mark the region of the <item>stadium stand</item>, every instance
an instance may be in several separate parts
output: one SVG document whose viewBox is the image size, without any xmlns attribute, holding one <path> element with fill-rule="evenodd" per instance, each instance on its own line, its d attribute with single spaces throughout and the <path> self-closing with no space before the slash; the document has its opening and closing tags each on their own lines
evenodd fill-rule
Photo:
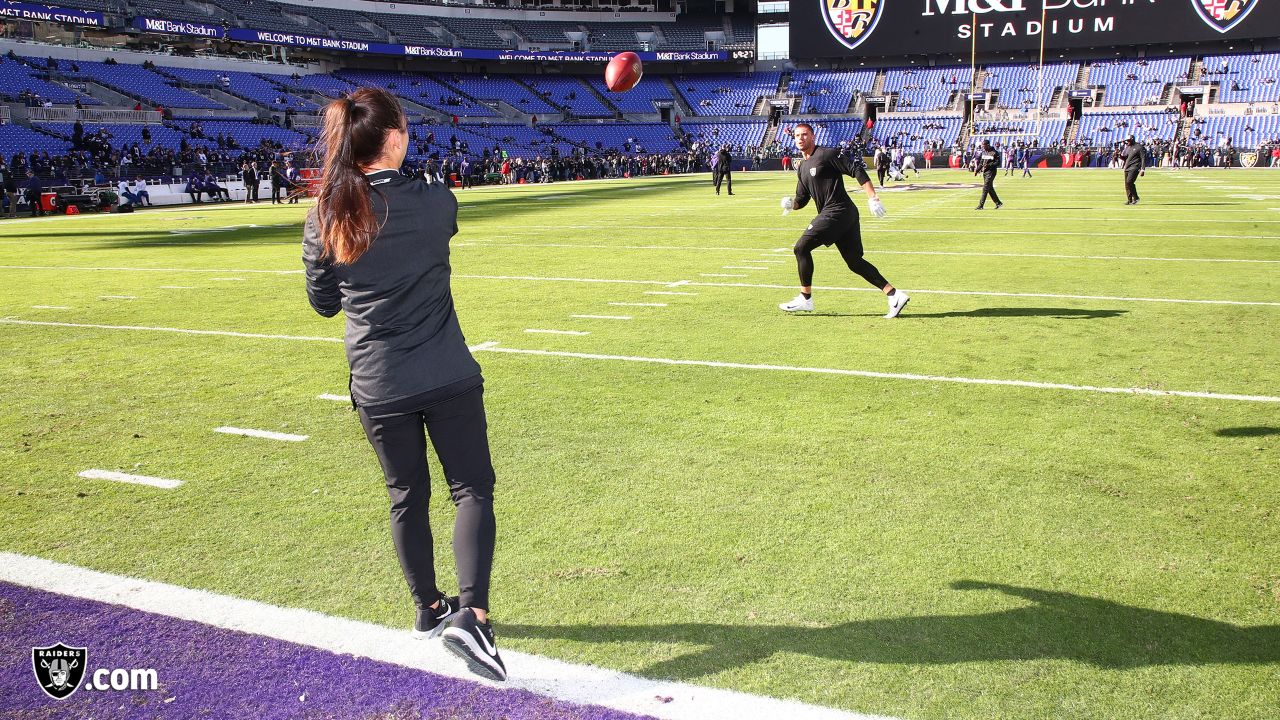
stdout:
<svg viewBox="0 0 1280 720">
<path fill-rule="evenodd" d="M 1050 147 L 1063 143 L 1068 120 L 1063 119 L 1046 119 L 1041 122 L 1037 132 L 1037 123 L 1033 120 L 993 120 L 976 122 L 974 128 L 975 134 L 1019 134 L 1025 137 L 1001 137 L 992 139 L 993 143 L 1004 145 L 1017 142 L 1026 142 L 1035 147 Z"/>
<path fill-rule="evenodd" d="M 600 52 L 634 51 L 640 49 L 644 49 L 644 43 L 639 39 L 639 34 L 657 35 L 653 24 L 641 23 L 608 23 L 592 26 L 588 35 L 589 50 Z"/>
<path fill-rule="evenodd" d="M 592 150 L 607 150 L 635 152 L 637 145 L 646 151 L 659 153 L 672 152 L 680 146 L 673 129 L 664 123 L 603 124 L 555 124 L 549 127 L 558 135 L 565 138 L 576 145 Z"/>
<path fill-rule="evenodd" d="M 406 73 L 390 71 L 356 70 L 343 70 L 334 74 L 354 85 L 373 85 L 391 89 L 401 97 L 448 114 L 469 117 L 493 117 L 497 115 L 490 107 L 480 104 L 460 95 L 460 91 L 442 84 L 433 77 L 422 73 Z"/>
<path fill-rule="evenodd" d="M 584 118 L 614 117 L 616 110 L 608 106 L 597 97 L 585 83 L 575 76 L 537 75 L 539 76 L 522 76 L 523 81 L 553 104 L 567 108 L 573 115 Z"/>
<path fill-rule="evenodd" d="M 751 115 L 759 97 L 776 95 L 782 74 L 776 71 L 766 71 L 752 74 L 685 75 L 672 78 L 674 83 L 695 115 L 711 116 Z"/>
<path fill-rule="evenodd" d="M 947 107 L 954 93 L 968 90 L 972 84 L 972 71 L 971 67 L 955 66 L 957 67 L 921 68 L 900 68 L 887 70 L 883 89 L 886 94 L 893 93 L 897 95 L 895 109 L 906 111 L 927 111 Z"/>
<path fill-rule="evenodd" d="M 370 13 L 369 16 L 392 33 L 396 41 L 411 44 L 418 44 L 430 46 L 451 46 L 451 42 L 448 38 L 446 29 L 436 20 L 420 16 L 384 13 Z"/>
<path fill-rule="evenodd" d="M 10 59 L 0 58 L 0 97 L 6 100 L 31 104 L 40 104 L 46 100 L 55 104 L 73 104 L 78 100 L 85 106 L 101 104 L 99 100 L 90 96 L 74 92 L 66 87 L 43 79 L 47 74 L 24 63 Z"/>
<path fill-rule="evenodd" d="M 733 146 L 752 147 L 761 144 L 767 124 L 763 119 L 758 121 L 708 122 L 693 121 L 682 123 L 682 129 L 689 138 L 703 144 L 713 147 L 728 144 Z"/>
<path fill-rule="evenodd" d="M 240 120 L 211 120 L 202 118 L 198 121 L 202 129 L 203 138 L 197 138 L 192 142 L 202 142 L 208 144 L 219 135 L 235 138 L 241 147 L 251 147 L 259 145 L 263 140 L 279 144 L 286 148 L 301 149 L 309 146 L 313 140 L 303 133 L 269 124 L 253 123 Z M 176 124 L 179 128 L 191 134 L 191 122 Z"/>
<path fill-rule="evenodd" d="M 1092 86 L 1104 88 L 1103 106 L 1114 106 L 1157 105 L 1161 103 L 1169 84 L 1188 77 L 1191 59 L 1184 57 L 1134 61 L 1113 61 L 1093 63 L 1090 72 L 1090 82 Z"/>
<path fill-rule="evenodd" d="M 314 112 L 319 106 L 312 101 L 299 97 L 281 89 L 282 83 L 292 82 L 287 76 L 267 76 L 238 71 L 219 71 L 188 68 L 160 68 L 158 71 L 187 85 L 202 87 L 211 87 L 274 110 L 283 110 L 290 107 L 298 111 Z M 223 83 L 224 76 L 229 81 Z"/>
<path fill-rule="evenodd" d="M 1023 64 L 987 66 L 983 84 L 984 90 L 997 92 L 997 107 L 1015 109 L 1048 108 L 1056 89 L 1074 84 L 1079 72 L 1079 63 L 1056 63 L 1043 66 L 1043 79 L 1040 78 L 1040 66 Z"/>
<path fill-rule="evenodd" d="M 572 42 L 567 33 L 571 32 L 584 33 L 585 31 L 581 24 L 571 22 L 555 21 L 527 22 L 512 23 L 518 34 L 529 42 L 536 45 L 559 44 L 567 45 Z"/>
<path fill-rule="evenodd" d="M 104 129 L 109 133 L 112 145 L 118 148 L 138 144 L 144 152 L 154 147 L 163 147 L 176 150 L 184 139 L 190 141 L 190 136 L 172 127 L 158 124 L 83 123 L 83 132 L 88 135 Z M 67 140 L 71 139 L 73 132 L 73 123 L 37 123 L 32 127 Z M 143 137 L 144 127 L 149 133 L 152 139 L 148 143 Z"/>
<path fill-rule="evenodd" d="M 385 28 L 380 28 L 371 17 L 361 13 L 344 9 L 317 6 L 309 6 L 306 11 L 309 15 L 323 23 L 338 36 L 347 39 L 361 40 L 373 42 L 384 42 L 389 40 L 389 35 Z"/>
<path fill-rule="evenodd" d="M 493 48 L 497 49 L 514 48 L 517 44 L 500 36 L 498 30 L 505 30 L 512 34 L 516 31 L 504 20 L 468 18 L 440 18 L 440 22 L 454 35 L 460 40 L 460 46 L 479 48 Z"/>
<path fill-rule="evenodd" d="M 1280 100 L 1280 53 L 1221 56 L 1209 56 L 1204 59 L 1202 80 L 1218 82 L 1218 102 L 1275 102 Z"/>
<path fill-rule="evenodd" d="M 813 128 L 816 141 L 819 145 L 830 147 L 836 146 L 843 142 L 851 142 L 859 138 L 865 125 L 862 119 L 823 120 L 805 119 Z M 796 147 L 792 133 L 795 124 L 802 121 L 798 118 L 786 118 L 780 123 L 773 139 L 783 148 L 790 152 L 795 151 Z"/>
<path fill-rule="evenodd" d="M 1159 139 L 1172 140 L 1177 127 L 1177 116 L 1163 111 L 1133 112 L 1089 112 L 1082 115 L 1076 142 L 1106 145 L 1124 140 L 1131 133 L 1139 140 Z"/>
<path fill-rule="evenodd" d="M 71 146 L 70 142 L 65 139 L 31 129 L 26 127 L 9 124 L 0 125 L 0 153 L 7 158 L 16 153 L 47 152 L 51 154 L 61 154 L 67 152 Z"/>
<path fill-rule="evenodd" d="M 111 64 L 105 62 L 57 60 L 58 70 L 66 77 L 95 82 L 142 102 L 171 108 L 194 109 L 227 110 L 226 106 L 202 95 L 175 87 L 173 80 L 141 66 L 121 63 Z M 28 61 L 34 64 L 47 62 L 38 58 L 28 57 Z"/>
<path fill-rule="evenodd" d="M 656 103 L 662 102 L 674 105 L 674 94 L 669 85 L 660 78 L 654 78 L 647 82 L 641 82 L 626 93 L 615 93 L 608 90 L 602 78 L 598 76 L 592 76 L 589 82 L 607 101 L 624 113 L 656 113 Z"/>
<path fill-rule="evenodd" d="M 505 102 L 521 112 L 532 114 L 541 114 L 558 113 L 559 109 L 549 103 L 514 76 L 498 75 L 457 75 L 436 77 L 478 100 L 495 100 Z"/>
<path fill-rule="evenodd" d="M 237 19 L 235 15 L 216 4 L 211 2 L 197 2 L 189 3 L 184 0 L 134 0 L 133 5 L 140 15 L 167 19 L 177 21 L 190 21 L 236 25 Z M 68 3 L 59 0 L 59 4 L 68 5 Z"/>
<path fill-rule="evenodd" d="M 949 147 L 955 144 L 959 137 L 962 120 L 958 115 L 925 115 L 911 117 L 893 116 L 880 118 L 873 129 L 872 135 L 881 145 L 901 147 L 909 152 L 922 152 L 930 143 L 935 147 Z"/>
<path fill-rule="evenodd" d="M 1254 148 L 1264 143 L 1272 143 L 1280 141 L 1280 115 L 1226 116 L 1210 116 L 1197 119 L 1188 135 L 1193 140 L 1202 140 L 1215 148 L 1226 138 L 1234 148 Z"/>
<path fill-rule="evenodd" d="M 787 93 L 802 98 L 800 113 L 840 114 L 848 112 L 856 92 L 871 93 L 877 74 L 876 70 L 838 71 L 798 70 L 792 72 Z"/>
</svg>

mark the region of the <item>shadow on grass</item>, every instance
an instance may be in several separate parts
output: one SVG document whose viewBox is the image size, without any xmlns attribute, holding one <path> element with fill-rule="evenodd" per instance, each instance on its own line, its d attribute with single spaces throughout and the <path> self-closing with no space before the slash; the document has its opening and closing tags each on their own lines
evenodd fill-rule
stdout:
<svg viewBox="0 0 1280 720">
<path fill-rule="evenodd" d="M 764 660 L 780 652 L 840 661 L 903 664 L 939 664 L 1010 660 L 1065 659 L 1111 670 L 1170 665 L 1280 663 L 1280 625 L 1243 627 L 1209 619 L 1125 605 L 1092 597 L 992 583 L 961 581 L 951 585 L 956 590 L 994 590 L 1029 602 L 1025 607 L 983 614 L 885 618 L 818 627 L 697 624 L 562 626 L 500 625 L 500 633 L 514 637 L 594 642 L 689 643 L 704 646 L 701 650 L 651 664 L 638 672 L 649 677 L 687 679 L 710 675 Z"/>
<path fill-rule="evenodd" d="M 1222 428 L 1214 432 L 1220 437 L 1259 437 L 1280 434 L 1280 428 L 1267 426 L 1249 426 L 1243 427 Z"/>
<path fill-rule="evenodd" d="M 968 311 L 955 311 L 936 313 L 915 313 L 908 307 L 899 318 L 905 320 L 916 318 L 921 319 L 952 318 L 1049 317 L 1061 319 L 1101 319 L 1118 317 L 1128 312 L 1127 310 L 1094 310 L 1059 308 L 1020 308 L 1010 307 L 984 308 Z M 879 313 L 854 313 L 813 312 L 809 313 L 795 313 L 795 317 L 880 317 Z"/>
</svg>

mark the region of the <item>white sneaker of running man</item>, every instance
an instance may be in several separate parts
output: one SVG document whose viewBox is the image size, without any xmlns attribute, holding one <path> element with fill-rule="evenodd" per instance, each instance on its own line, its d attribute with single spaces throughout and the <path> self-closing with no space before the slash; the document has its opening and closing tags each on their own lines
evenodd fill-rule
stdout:
<svg viewBox="0 0 1280 720">
<path fill-rule="evenodd" d="M 887 296 L 888 306 L 888 311 L 884 318 L 889 319 L 897 317 L 909 302 L 910 298 L 902 289 L 896 289 L 893 295 Z"/>
<path fill-rule="evenodd" d="M 787 312 L 808 311 L 813 311 L 814 305 L 812 298 L 805 298 L 802 294 L 789 301 L 778 305 L 780 309 Z"/>
</svg>

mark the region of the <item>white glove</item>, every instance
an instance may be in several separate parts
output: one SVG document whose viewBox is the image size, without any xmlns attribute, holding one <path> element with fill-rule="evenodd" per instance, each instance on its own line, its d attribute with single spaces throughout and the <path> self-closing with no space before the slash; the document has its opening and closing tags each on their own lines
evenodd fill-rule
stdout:
<svg viewBox="0 0 1280 720">
<path fill-rule="evenodd" d="M 793 197 L 789 196 L 782 198 L 781 205 L 783 212 L 783 216 L 785 216 L 794 209 L 794 202 Z"/>
<path fill-rule="evenodd" d="M 877 198 L 868 198 L 868 206 L 871 212 L 875 217 L 880 218 L 886 217 L 887 213 L 881 201 Z"/>
</svg>

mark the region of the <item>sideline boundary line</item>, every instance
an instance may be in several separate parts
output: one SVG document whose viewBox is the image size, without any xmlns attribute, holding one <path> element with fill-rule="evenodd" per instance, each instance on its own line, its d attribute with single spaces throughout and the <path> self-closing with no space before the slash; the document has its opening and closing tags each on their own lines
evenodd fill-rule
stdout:
<svg viewBox="0 0 1280 720">
<path fill-rule="evenodd" d="M 520 689 L 566 701 L 649 715 L 668 720 L 772 720 L 778 718 L 803 718 L 815 720 L 894 720 L 883 716 L 864 715 L 792 701 L 682 683 L 651 680 L 620 672 L 504 649 L 510 675 L 506 683 L 498 684 L 479 679 L 446 653 L 439 644 L 415 639 L 407 628 L 397 629 L 301 609 L 275 606 L 256 601 L 97 571 L 16 553 L 0 552 L 0 581 L 54 593 L 127 607 L 131 609 L 276 639 L 340 654 L 351 654 L 481 685 Z M 658 697 L 672 697 L 672 702 L 658 701 Z"/>
</svg>

